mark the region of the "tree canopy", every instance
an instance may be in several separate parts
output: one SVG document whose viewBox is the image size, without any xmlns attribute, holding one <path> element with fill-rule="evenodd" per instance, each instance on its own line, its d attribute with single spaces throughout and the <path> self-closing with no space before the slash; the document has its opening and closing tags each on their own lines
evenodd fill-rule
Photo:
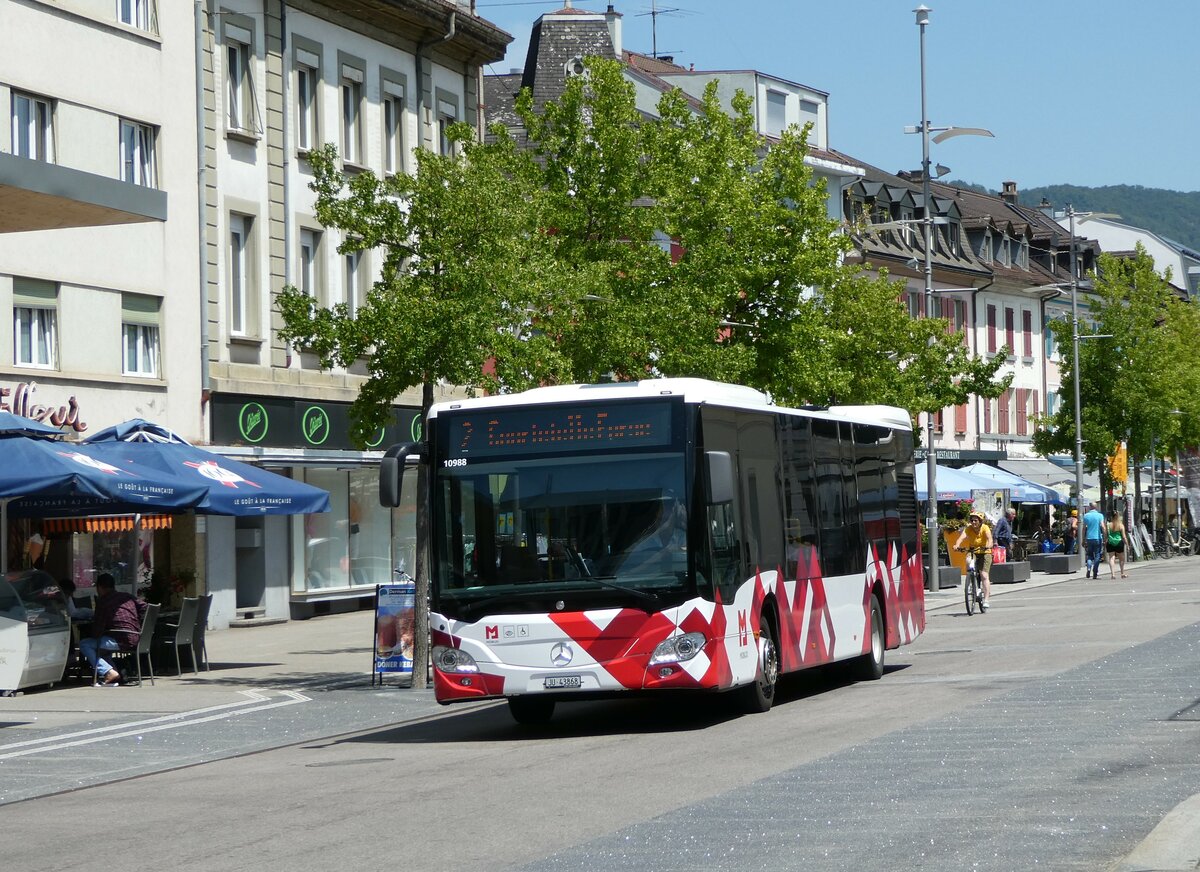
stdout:
<svg viewBox="0 0 1200 872">
<path fill-rule="evenodd" d="M 1174 295 L 1166 278 L 1156 273 L 1153 260 L 1139 243 L 1133 258 L 1101 254 L 1094 280 L 1094 291 L 1080 320 L 1079 385 L 1084 460 L 1087 468 L 1104 469 L 1104 461 L 1120 440 L 1127 440 L 1130 458 L 1150 456 L 1152 439 L 1160 456 L 1200 442 L 1200 377 L 1189 362 L 1200 342 L 1200 312 Z M 1039 453 L 1075 452 L 1074 399 L 1064 402 L 1052 417 L 1044 419 L 1034 441 Z M 1071 364 L 1072 330 L 1070 322 L 1060 321 L 1050 325 L 1063 351 L 1062 396 L 1073 399 L 1076 378 Z"/>
<path fill-rule="evenodd" d="M 994 377 L 1003 358 L 975 359 L 942 319 L 914 320 L 906 312 L 898 285 L 842 260 L 852 243 L 828 209 L 826 189 L 805 163 L 807 131 L 792 129 L 770 143 L 755 132 L 751 99 L 740 93 L 722 107 L 714 82 L 697 102 L 676 91 L 663 95 L 655 119 L 637 112 L 633 89 L 616 62 L 591 59 L 585 75 L 569 78 L 562 98 L 538 108 L 527 91 L 516 102 L 532 148 L 522 150 L 502 128 L 481 144 L 466 124 L 453 127 L 454 155 L 416 151 L 416 173 L 379 178 L 368 171 L 345 175 L 332 145 L 312 154 L 317 218 L 344 235 L 340 251 L 372 250 L 383 272 L 363 301 L 326 306 L 291 287 L 279 297 L 284 339 L 316 352 L 325 366 L 365 360 L 370 375 L 352 411 L 357 433 L 367 433 L 387 419 L 394 398 L 408 388 L 441 381 L 473 389 L 510 392 L 540 384 L 670 375 L 706 377 L 758 387 L 783 403 L 890 403 L 918 413 L 964 402 L 970 393 L 996 397 L 1009 383 Z"/>
</svg>

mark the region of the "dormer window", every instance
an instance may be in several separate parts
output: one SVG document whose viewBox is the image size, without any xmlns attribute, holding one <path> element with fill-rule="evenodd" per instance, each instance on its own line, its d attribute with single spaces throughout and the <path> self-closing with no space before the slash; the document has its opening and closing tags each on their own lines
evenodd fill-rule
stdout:
<svg viewBox="0 0 1200 872">
<path fill-rule="evenodd" d="M 997 240 L 996 251 L 996 260 L 1001 264 L 1006 266 L 1010 264 L 1011 260 L 1011 256 L 1010 241 L 1008 237 L 1004 236 Z"/>
<path fill-rule="evenodd" d="M 956 221 L 950 220 L 945 226 L 947 242 L 950 256 L 959 256 L 961 253 L 960 236 L 960 226 Z"/>
<path fill-rule="evenodd" d="M 1016 265 L 1025 269 L 1029 269 L 1029 240 L 1021 239 L 1018 246 Z"/>
<path fill-rule="evenodd" d="M 990 230 L 986 230 L 983 235 L 977 252 L 980 260 L 985 263 L 990 263 L 992 260 L 992 248 L 993 244 Z"/>
</svg>

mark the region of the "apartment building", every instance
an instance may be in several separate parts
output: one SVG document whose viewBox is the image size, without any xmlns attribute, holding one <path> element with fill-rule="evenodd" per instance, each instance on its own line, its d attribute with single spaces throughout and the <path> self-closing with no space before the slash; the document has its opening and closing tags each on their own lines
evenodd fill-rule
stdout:
<svg viewBox="0 0 1200 872">
<path fill-rule="evenodd" d="M 150 418 L 193 440 L 205 437 L 202 406 L 196 166 L 193 4 L 133 0 L 6 0 L 0 4 L 0 102 L 9 119 L 0 128 L 0 303 L 13 328 L 0 333 L 0 408 L 37 418 L 62 428 L 69 438 L 81 438 L 132 417 Z M 113 531 L 94 535 L 84 528 L 46 537 L 47 570 L 85 584 L 99 571 L 109 571 L 128 586 L 151 567 L 155 550 L 167 541 L 135 530 L 132 516 L 112 520 Z M 35 519 L 21 519 L 4 532 L 14 541 L 42 534 Z M 10 549 L 11 568 L 21 568 L 22 549 Z"/>
<path fill-rule="evenodd" d="M 394 421 L 364 451 L 350 440 L 348 410 L 366 376 L 364 364 L 323 371 L 313 355 L 280 342 L 275 296 L 287 284 L 305 290 L 325 306 L 345 302 L 352 311 L 363 300 L 382 267 L 369 253 L 339 254 L 340 236 L 316 221 L 308 152 L 325 143 L 334 142 L 347 174 L 369 170 L 379 176 L 415 170 L 414 148 L 446 149 L 445 129 L 456 120 L 480 125 L 481 65 L 501 59 L 510 37 L 473 13 L 473 2 L 442 0 L 362 0 L 352 4 L 331 0 L 224 0 L 207 4 L 202 41 L 204 207 L 204 317 L 198 331 L 207 357 L 202 386 L 215 451 L 266 466 L 330 491 L 333 511 L 311 516 L 208 519 L 208 564 L 215 622 L 308 615 L 353 606 L 393 579 L 394 568 L 414 570 L 414 506 L 390 511 L 377 505 L 377 460 L 385 447 L 419 433 L 419 389 L 397 399 Z"/>
</svg>

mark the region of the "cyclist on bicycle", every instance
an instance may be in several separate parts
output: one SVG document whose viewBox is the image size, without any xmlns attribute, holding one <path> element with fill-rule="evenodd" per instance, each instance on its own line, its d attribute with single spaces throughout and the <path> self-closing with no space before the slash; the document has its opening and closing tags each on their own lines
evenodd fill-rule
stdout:
<svg viewBox="0 0 1200 872">
<path fill-rule="evenodd" d="M 993 557 L 992 553 L 993 541 L 991 528 L 984 523 L 984 515 L 979 512 L 971 512 L 968 525 L 961 533 L 956 543 L 956 550 L 967 552 L 974 561 L 981 583 L 983 600 L 980 609 L 985 612 L 989 609 L 990 587 L 989 575 Z"/>
</svg>

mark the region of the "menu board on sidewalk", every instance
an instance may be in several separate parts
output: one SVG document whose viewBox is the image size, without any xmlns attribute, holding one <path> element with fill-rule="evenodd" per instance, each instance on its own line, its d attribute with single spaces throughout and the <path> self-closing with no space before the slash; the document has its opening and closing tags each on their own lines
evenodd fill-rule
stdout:
<svg viewBox="0 0 1200 872">
<path fill-rule="evenodd" d="M 413 651 L 415 620 L 415 584 L 377 585 L 375 615 L 374 670 L 376 677 L 382 673 L 411 673 L 413 666 Z"/>
</svg>

